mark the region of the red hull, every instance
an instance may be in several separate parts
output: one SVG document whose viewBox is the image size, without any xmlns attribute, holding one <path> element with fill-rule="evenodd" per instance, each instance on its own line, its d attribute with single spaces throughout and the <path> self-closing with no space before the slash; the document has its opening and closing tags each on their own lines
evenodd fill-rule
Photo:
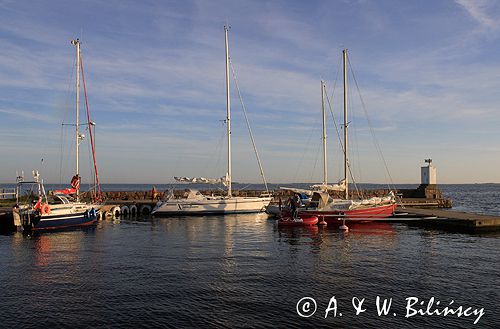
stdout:
<svg viewBox="0 0 500 329">
<path fill-rule="evenodd" d="M 278 225 L 281 226 L 312 226 L 317 224 L 318 222 L 318 217 L 306 214 L 301 214 L 299 215 L 302 220 L 302 222 L 298 222 L 293 220 L 293 218 L 289 216 L 285 217 L 282 218 L 278 220 Z"/>
<path fill-rule="evenodd" d="M 320 220 L 324 219 L 328 224 L 338 225 L 339 226 L 343 224 L 344 220 L 357 223 L 370 222 L 374 219 L 386 218 L 392 216 L 396 208 L 396 204 L 389 204 L 391 205 L 386 205 L 343 211 L 330 211 L 310 210 L 306 210 L 302 212 L 308 215 L 317 216 Z"/>
</svg>

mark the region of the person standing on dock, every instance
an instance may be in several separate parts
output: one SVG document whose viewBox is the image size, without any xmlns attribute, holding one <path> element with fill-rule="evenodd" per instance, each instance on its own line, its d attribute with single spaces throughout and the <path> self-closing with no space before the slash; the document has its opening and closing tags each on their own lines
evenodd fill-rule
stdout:
<svg viewBox="0 0 500 329">
<path fill-rule="evenodd" d="M 17 229 L 19 230 L 21 226 L 20 208 L 18 204 L 15 204 L 12 209 L 13 223 L 16 228 Z"/>
<path fill-rule="evenodd" d="M 153 186 L 151 192 L 151 199 L 153 203 L 157 198 L 158 196 L 158 194 L 157 190 L 155 186 Z"/>
</svg>

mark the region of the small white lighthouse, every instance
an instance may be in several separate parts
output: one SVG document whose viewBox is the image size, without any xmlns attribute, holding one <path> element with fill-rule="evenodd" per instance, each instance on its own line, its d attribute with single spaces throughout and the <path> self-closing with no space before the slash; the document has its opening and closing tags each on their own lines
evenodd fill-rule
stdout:
<svg viewBox="0 0 500 329">
<path fill-rule="evenodd" d="M 432 164 L 432 159 L 425 159 L 425 163 L 429 164 L 426 166 L 421 167 L 421 185 L 433 185 L 437 184 L 437 169 Z"/>
</svg>

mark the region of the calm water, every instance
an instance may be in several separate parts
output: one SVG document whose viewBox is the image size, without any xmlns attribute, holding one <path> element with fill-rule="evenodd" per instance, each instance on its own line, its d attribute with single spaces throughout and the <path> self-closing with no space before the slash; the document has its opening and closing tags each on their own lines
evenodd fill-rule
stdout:
<svg viewBox="0 0 500 329">
<path fill-rule="evenodd" d="M 309 327 L 404 327 L 471 328 L 477 316 L 416 316 L 405 318 L 406 297 L 414 296 L 426 302 L 433 296 L 445 307 L 454 299 L 453 306 L 484 308 L 484 314 L 475 328 L 498 328 L 500 319 L 498 314 L 500 277 L 500 238 L 499 234 L 477 235 L 455 234 L 409 227 L 404 224 L 374 224 L 356 228 L 352 225 L 349 233 L 343 233 L 333 229 L 311 228 L 278 229 L 273 221 L 262 215 L 237 215 L 224 217 L 166 218 L 102 221 L 95 229 L 43 234 L 31 238 L 17 234 L 0 237 L 0 327 Z M 301 318 L 296 311 L 297 301 L 306 296 L 314 298 L 317 304 L 317 312 L 309 318 Z M 378 316 L 375 304 L 376 296 L 394 299 L 388 316 Z M 334 295 L 341 315 L 324 317 L 328 303 Z M 354 297 L 365 298 L 363 306 L 367 311 L 356 316 L 350 300 Z M 476 199 L 483 199 L 490 191 L 476 192 Z"/>
</svg>

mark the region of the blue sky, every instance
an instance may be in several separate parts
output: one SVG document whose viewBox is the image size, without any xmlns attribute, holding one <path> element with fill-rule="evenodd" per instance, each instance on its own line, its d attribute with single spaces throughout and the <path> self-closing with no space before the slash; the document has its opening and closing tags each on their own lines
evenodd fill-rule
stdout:
<svg viewBox="0 0 500 329">
<path fill-rule="evenodd" d="M 221 177 L 225 172 L 225 145 L 223 120 L 225 116 L 224 41 L 223 25 L 230 22 L 230 53 L 268 180 L 275 183 L 321 181 L 321 107 L 320 80 L 324 79 L 333 98 L 333 111 L 340 122 L 341 87 L 338 75 L 342 48 L 348 48 L 351 62 L 373 128 L 395 183 L 418 183 L 423 158 L 431 157 L 438 168 L 438 182 L 446 183 L 500 182 L 500 2 L 494 1 L 173 1 L 0 1 L 0 182 L 13 182 L 17 170 L 40 168 L 47 182 L 69 181 L 74 163 L 70 128 L 61 130 L 61 123 L 74 121 L 74 50 L 69 41 L 77 36 L 81 39 L 90 107 L 97 126 L 97 155 L 103 183 L 168 183 L 175 176 Z M 351 161 L 358 181 L 386 183 L 388 178 L 370 135 L 357 89 L 350 85 Z M 232 80 L 233 181 L 259 183 L 259 173 L 234 85 Z M 340 153 L 335 131 L 329 118 L 329 181 L 337 181 L 341 172 Z M 82 143 L 83 176 L 88 176 L 88 147 Z"/>
</svg>

